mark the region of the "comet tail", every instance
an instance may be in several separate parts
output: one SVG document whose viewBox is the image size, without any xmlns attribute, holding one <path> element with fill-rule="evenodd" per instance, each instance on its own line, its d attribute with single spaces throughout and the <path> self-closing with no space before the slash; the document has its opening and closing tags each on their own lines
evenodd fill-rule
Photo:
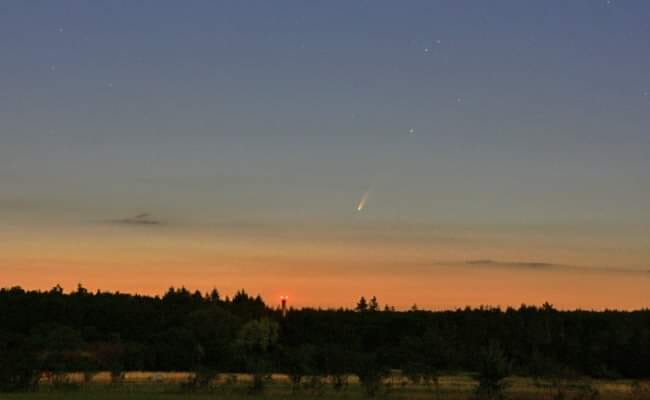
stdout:
<svg viewBox="0 0 650 400">
<path fill-rule="evenodd" d="M 366 191 L 361 198 L 358 204 L 357 209 L 358 211 L 362 211 L 365 206 L 366 203 L 370 192 Z"/>
</svg>

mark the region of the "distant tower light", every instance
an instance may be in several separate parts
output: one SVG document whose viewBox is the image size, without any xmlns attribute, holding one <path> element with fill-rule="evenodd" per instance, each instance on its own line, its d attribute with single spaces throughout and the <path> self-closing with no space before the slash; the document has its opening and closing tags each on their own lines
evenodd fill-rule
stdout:
<svg viewBox="0 0 650 400">
<path fill-rule="evenodd" d="M 287 313 L 286 304 L 287 304 L 288 296 L 283 295 L 283 296 L 279 297 L 281 298 L 281 305 L 282 317 L 285 318 Z"/>
</svg>

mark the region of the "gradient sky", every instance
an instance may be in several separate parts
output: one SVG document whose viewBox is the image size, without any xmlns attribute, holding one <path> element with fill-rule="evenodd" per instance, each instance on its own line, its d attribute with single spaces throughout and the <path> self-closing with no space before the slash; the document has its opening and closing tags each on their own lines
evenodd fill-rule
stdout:
<svg viewBox="0 0 650 400">
<path fill-rule="evenodd" d="M 242 287 L 273 302 L 286 293 L 294 305 L 351 306 L 361 294 L 401 307 L 444 308 L 467 305 L 515 305 L 548 301 L 562 308 L 650 307 L 650 1 L 312 1 L 114 1 L 4 1 L 0 3 L 0 285 L 47 289 L 59 283 L 70 290 L 79 282 L 92 289 L 161 293 L 170 285 L 205 290 L 216 286 L 226 295 Z M 367 203 L 361 212 L 356 206 L 367 191 Z"/>
</svg>

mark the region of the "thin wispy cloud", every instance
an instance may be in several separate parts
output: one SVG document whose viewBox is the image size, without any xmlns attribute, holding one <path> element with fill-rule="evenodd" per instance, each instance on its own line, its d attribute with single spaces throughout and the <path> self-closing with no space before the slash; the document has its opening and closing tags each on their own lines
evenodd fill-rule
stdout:
<svg viewBox="0 0 650 400">
<path fill-rule="evenodd" d="M 547 262 L 533 261 L 500 261 L 489 259 L 478 259 L 476 260 L 469 260 L 465 262 L 466 265 L 483 266 L 499 266 L 519 268 L 545 268 L 562 267 L 565 265 L 551 263 Z"/>
<path fill-rule="evenodd" d="M 640 269 L 611 267 L 603 266 L 592 266 L 576 265 L 539 261 L 526 261 L 496 260 L 487 258 L 485 259 L 475 259 L 458 262 L 459 261 L 441 262 L 435 262 L 434 265 L 439 266 L 459 266 L 471 268 L 507 268 L 523 270 L 551 271 L 582 272 L 620 273 L 631 273 L 649 275 L 650 270 Z"/>
<path fill-rule="evenodd" d="M 145 225 L 149 226 L 154 225 L 160 225 L 163 223 L 161 220 L 155 219 L 148 213 L 140 213 L 133 216 L 128 217 L 119 219 L 109 220 L 108 222 L 116 224 L 131 225 Z"/>
</svg>

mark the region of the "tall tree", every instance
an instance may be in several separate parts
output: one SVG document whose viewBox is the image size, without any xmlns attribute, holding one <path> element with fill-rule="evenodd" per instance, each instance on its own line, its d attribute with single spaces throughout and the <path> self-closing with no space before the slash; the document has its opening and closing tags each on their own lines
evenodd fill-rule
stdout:
<svg viewBox="0 0 650 400">
<path fill-rule="evenodd" d="M 378 311 L 379 309 L 379 305 L 376 297 L 374 295 L 370 300 L 370 301 L 368 305 L 368 311 Z"/>
<path fill-rule="evenodd" d="M 368 305 L 367 301 L 364 296 L 361 296 L 356 306 L 355 310 L 359 312 L 364 312 L 368 310 Z"/>
</svg>

